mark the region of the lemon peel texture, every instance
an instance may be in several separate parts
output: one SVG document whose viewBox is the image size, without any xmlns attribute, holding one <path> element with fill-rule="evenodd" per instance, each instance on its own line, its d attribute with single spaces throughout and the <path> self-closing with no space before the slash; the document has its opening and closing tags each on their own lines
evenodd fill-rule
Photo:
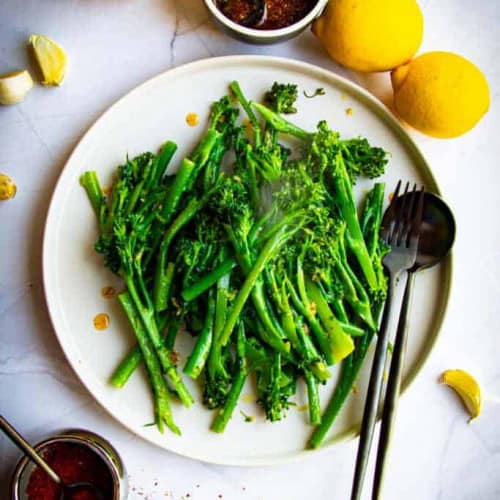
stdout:
<svg viewBox="0 0 500 500">
<path fill-rule="evenodd" d="M 454 53 L 437 51 L 423 54 L 408 63 L 393 70 L 391 76 L 394 93 L 394 107 L 399 116 L 412 127 L 428 135 L 439 138 L 450 138 L 462 135 L 475 126 L 489 109 L 490 99 L 488 84 L 483 74 L 473 63 Z"/>
<path fill-rule="evenodd" d="M 390 70 L 410 60 L 420 47 L 423 35 L 423 15 L 416 0 L 336 0 L 329 2 L 323 14 L 313 23 L 312 30 L 319 39 L 333 60 L 344 66 L 360 72 L 377 72 Z"/>
</svg>

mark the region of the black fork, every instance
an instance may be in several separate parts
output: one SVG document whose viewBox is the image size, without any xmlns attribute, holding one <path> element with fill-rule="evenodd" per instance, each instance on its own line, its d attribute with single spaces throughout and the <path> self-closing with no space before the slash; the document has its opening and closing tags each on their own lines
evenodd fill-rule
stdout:
<svg viewBox="0 0 500 500">
<path fill-rule="evenodd" d="M 381 237 L 390 248 L 390 252 L 383 258 L 383 263 L 388 273 L 388 291 L 374 356 L 363 416 L 353 484 L 351 495 L 351 500 L 359 500 L 366 471 L 382 389 L 383 374 L 387 355 L 389 337 L 388 326 L 394 293 L 398 277 L 413 266 L 416 260 L 423 209 L 424 195 L 424 189 L 417 190 L 416 184 L 411 192 L 407 183 L 400 203 L 398 203 L 399 194 L 402 182 L 399 181 L 390 204 L 384 215 L 381 232 Z"/>
</svg>

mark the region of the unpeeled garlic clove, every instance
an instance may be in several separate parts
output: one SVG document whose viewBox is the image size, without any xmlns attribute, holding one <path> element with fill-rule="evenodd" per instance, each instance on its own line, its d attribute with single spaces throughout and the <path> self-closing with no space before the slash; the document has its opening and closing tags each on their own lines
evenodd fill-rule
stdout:
<svg viewBox="0 0 500 500">
<path fill-rule="evenodd" d="M 0 76 L 0 104 L 5 105 L 10 105 L 18 103 L 22 101 L 33 87 L 33 81 L 30 74 L 27 70 L 19 70 L 1 75 Z"/>
</svg>

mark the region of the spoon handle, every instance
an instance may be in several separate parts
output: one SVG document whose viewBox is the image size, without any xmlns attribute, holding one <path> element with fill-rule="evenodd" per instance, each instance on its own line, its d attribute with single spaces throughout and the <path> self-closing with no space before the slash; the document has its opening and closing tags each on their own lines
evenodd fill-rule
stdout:
<svg viewBox="0 0 500 500">
<path fill-rule="evenodd" d="M 413 286 L 416 273 L 410 271 L 408 274 L 395 340 L 394 348 L 392 356 L 381 422 L 381 425 L 372 493 L 372 500 L 377 500 L 381 497 L 381 493 L 385 467 L 388 457 L 388 451 L 397 411 L 397 406 L 402 376 L 407 339 L 408 327 L 408 314 L 411 306 Z"/>
<path fill-rule="evenodd" d="M 60 485 L 63 483 L 60 478 L 53 470 L 38 454 L 34 449 L 12 426 L 1 414 L 0 417 L 0 428 L 11 440 L 15 444 L 51 477 L 54 482 Z"/>
<path fill-rule="evenodd" d="M 361 428 L 360 433 L 360 437 L 356 459 L 355 470 L 350 500 L 360 500 L 370 452 L 383 384 L 383 373 L 385 365 L 389 338 L 389 320 L 391 312 L 393 296 L 394 296 L 397 276 L 391 273 L 389 277 L 387 297 L 382 317 L 381 325 L 378 334 L 367 393 Z"/>
</svg>

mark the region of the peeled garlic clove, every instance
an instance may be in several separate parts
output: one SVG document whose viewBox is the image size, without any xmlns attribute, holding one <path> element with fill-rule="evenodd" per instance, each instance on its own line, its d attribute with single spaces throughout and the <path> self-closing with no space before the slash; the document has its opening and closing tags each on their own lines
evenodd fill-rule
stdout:
<svg viewBox="0 0 500 500">
<path fill-rule="evenodd" d="M 29 44 L 32 49 L 40 69 L 43 77 L 42 85 L 60 85 L 64 78 L 66 70 L 67 58 L 65 51 L 54 41 L 48 37 L 43 35 L 31 35 L 29 38 Z"/>
<path fill-rule="evenodd" d="M 14 197 L 17 191 L 16 185 L 12 179 L 6 174 L 0 173 L 0 201 L 4 201 L 10 199 Z"/>
<path fill-rule="evenodd" d="M 9 105 L 21 102 L 33 87 L 33 81 L 28 71 L 26 70 L 20 70 L 0 75 L 0 104 L 5 105 Z"/>
</svg>

